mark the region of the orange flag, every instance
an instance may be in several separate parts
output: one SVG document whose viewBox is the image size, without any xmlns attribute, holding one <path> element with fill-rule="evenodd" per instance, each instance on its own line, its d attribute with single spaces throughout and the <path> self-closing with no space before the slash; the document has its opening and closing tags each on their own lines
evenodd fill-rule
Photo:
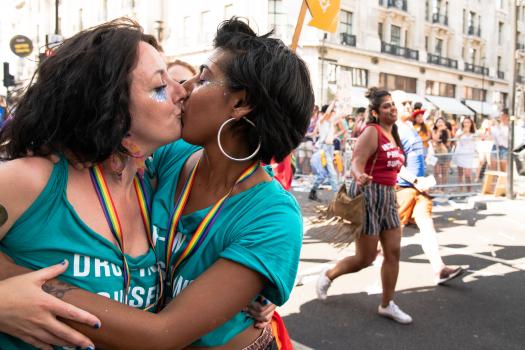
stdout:
<svg viewBox="0 0 525 350">
<path fill-rule="evenodd" d="M 325 31 L 332 32 L 336 32 L 339 16 L 340 4 L 340 0 L 306 0 L 312 19 L 308 24 L 315 27 Z"/>
</svg>

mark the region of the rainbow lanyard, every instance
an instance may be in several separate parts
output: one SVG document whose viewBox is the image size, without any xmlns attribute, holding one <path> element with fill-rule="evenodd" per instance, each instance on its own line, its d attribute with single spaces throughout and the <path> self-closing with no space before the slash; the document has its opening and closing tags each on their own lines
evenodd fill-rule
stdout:
<svg viewBox="0 0 525 350">
<path fill-rule="evenodd" d="M 217 217 L 224 205 L 227 198 L 229 197 L 236 185 L 247 179 L 256 171 L 259 166 L 259 162 L 255 162 L 246 169 L 239 177 L 229 192 L 218 201 L 214 205 L 203 219 L 197 228 L 188 244 L 175 263 L 171 268 L 170 280 L 173 289 L 173 281 L 176 269 L 183 261 L 194 253 L 204 241 Z M 170 263 L 173 252 L 173 248 L 175 239 L 177 226 L 187 202 L 194 182 L 196 171 L 200 162 L 200 158 L 194 167 L 185 183 L 181 193 L 170 216 L 170 224 L 167 237 L 166 252 L 166 269 L 169 270 Z"/>
<path fill-rule="evenodd" d="M 113 235 L 116 240 L 121 252 L 123 264 L 124 292 L 124 303 L 127 304 L 129 291 L 131 283 L 131 278 L 129 266 L 124 251 L 124 237 L 122 228 L 119 217 L 103 174 L 102 169 L 99 165 L 95 165 L 90 170 L 91 179 L 110 229 Z M 136 175 L 134 179 L 134 186 L 141 213 L 142 220 L 146 231 L 149 243 L 154 252 L 155 252 L 151 234 L 150 217 L 150 203 L 145 190 L 143 179 Z M 162 287 L 156 299 L 159 300 L 162 293 Z M 156 303 L 146 309 L 151 309 Z M 162 285 L 162 279 L 158 282 Z"/>
</svg>

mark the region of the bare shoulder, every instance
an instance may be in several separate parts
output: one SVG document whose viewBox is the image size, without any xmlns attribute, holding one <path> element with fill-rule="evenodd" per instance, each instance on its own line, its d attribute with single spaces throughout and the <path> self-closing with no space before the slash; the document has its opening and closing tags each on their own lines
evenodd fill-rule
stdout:
<svg viewBox="0 0 525 350">
<path fill-rule="evenodd" d="M 33 157 L 28 157 L 0 163 L 0 204 L 6 214 L 6 220 L 0 224 L 0 239 L 18 218 L 34 201 L 46 186 L 53 168 L 53 163 L 45 158 Z"/>
<path fill-rule="evenodd" d="M 14 186 L 18 189 L 22 187 L 32 189 L 41 190 L 46 184 L 52 171 L 54 165 L 49 159 L 38 157 L 27 157 L 1 163 L 0 164 L 0 185 L 4 190 L 7 184 Z"/>
<path fill-rule="evenodd" d="M 369 125 L 364 129 L 359 138 L 361 139 L 361 144 L 369 146 L 373 148 L 377 147 L 378 133 L 378 131 L 376 127 Z"/>
</svg>

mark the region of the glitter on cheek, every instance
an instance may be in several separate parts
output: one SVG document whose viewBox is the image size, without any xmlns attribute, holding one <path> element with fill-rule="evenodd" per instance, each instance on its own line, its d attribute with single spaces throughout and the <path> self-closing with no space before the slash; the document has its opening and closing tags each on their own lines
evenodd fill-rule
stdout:
<svg viewBox="0 0 525 350">
<path fill-rule="evenodd" d="M 165 87 L 159 89 L 155 89 L 151 92 L 150 97 L 157 102 L 162 103 L 162 102 L 166 102 L 168 100 L 167 91 Z"/>
</svg>

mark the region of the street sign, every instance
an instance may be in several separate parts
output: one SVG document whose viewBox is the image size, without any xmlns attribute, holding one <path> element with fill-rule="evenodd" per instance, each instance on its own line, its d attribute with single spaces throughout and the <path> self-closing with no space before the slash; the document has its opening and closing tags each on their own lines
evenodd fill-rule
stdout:
<svg viewBox="0 0 525 350">
<path fill-rule="evenodd" d="M 21 57 L 25 57 L 29 55 L 30 55 L 33 50 L 33 46 L 32 42 L 28 37 L 21 35 L 16 35 L 11 39 L 10 43 L 10 47 L 13 53 L 18 56 Z"/>
</svg>

